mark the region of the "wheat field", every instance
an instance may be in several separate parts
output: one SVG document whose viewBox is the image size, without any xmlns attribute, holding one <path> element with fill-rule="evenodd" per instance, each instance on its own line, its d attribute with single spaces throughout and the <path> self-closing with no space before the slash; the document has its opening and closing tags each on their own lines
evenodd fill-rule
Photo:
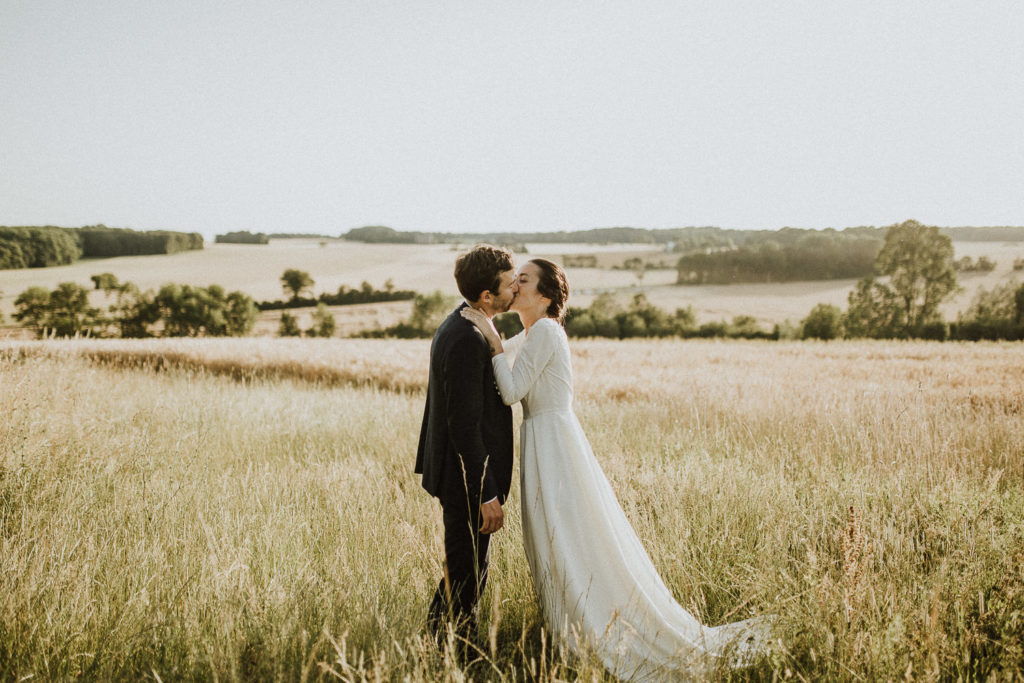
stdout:
<svg viewBox="0 0 1024 683">
<path fill-rule="evenodd" d="M 597 663 L 550 647 L 521 549 L 517 485 L 507 508 L 506 526 L 495 539 L 490 583 L 481 606 L 480 650 L 465 664 L 437 652 L 424 638 L 425 607 L 441 571 L 440 509 L 420 488 L 412 467 L 424 399 L 427 341 L 212 339 L 192 340 L 8 342 L 0 345 L 0 548 L 0 676 L 5 680 L 182 680 L 515 681 L 610 680 Z M 814 343 L 662 340 L 573 342 L 577 411 L 599 459 L 646 548 L 679 602 L 709 624 L 760 614 L 777 616 L 772 653 L 748 669 L 720 675 L 739 680 L 1012 680 L 1024 672 L 1024 345 L 872 342 Z"/>
</svg>

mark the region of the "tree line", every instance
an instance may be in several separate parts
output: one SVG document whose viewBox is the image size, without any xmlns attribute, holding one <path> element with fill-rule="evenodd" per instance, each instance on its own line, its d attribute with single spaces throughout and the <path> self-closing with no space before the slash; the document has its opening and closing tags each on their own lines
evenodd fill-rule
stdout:
<svg viewBox="0 0 1024 683">
<path fill-rule="evenodd" d="M 343 239 L 368 243 L 443 244 L 462 244 L 480 242 L 495 244 L 520 244 L 529 243 L 548 244 L 559 243 L 582 244 L 644 244 L 670 246 L 676 244 L 710 246 L 732 246 L 735 242 L 732 235 L 743 231 L 724 230 L 716 227 L 690 227 L 670 229 L 652 229 L 629 227 L 596 228 L 572 231 L 532 232 L 466 233 L 411 231 L 399 231 L 389 227 L 380 225 L 355 228 L 341 235 Z"/>
<path fill-rule="evenodd" d="M 53 291 L 37 286 L 29 287 L 16 298 L 14 318 L 21 324 L 34 330 L 38 336 L 70 337 L 75 336 L 135 338 L 157 337 L 243 336 L 252 330 L 259 312 L 250 296 L 238 291 L 227 292 L 220 286 L 199 287 L 179 284 L 165 284 L 156 291 L 142 290 L 131 282 L 119 283 L 113 274 L 105 273 L 92 277 L 95 288 L 104 291 L 106 302 L 104 307 L 90 305 L 90 290 L 75 282 L 60 283 Z"/>
<path fill-rule="evenodd" d="M 94 289 L 104 293 L 105 307 L 90 304 L 90 290 L 75 282 L 60 283 L 53 291 L 37 286 L 26 289 L 16 298 L 14 319 L 24 326 L 33 329 L 38 336 L 70 337 L 75 336 L 135 338 L 192 336 L 243 336 L 251 332 L 260 311 L 315 306 L 312 328 L 301 330 L 296 317 L 285 311 L 280 318 L 278 336 L 298 336 L 331 337 L 336 329 L 336 321 L 327 306 L 386 301 L 405 300 L 420 296 L 408 290 L 396 290 L 389 279 L 380 291 L 365 281 L 358 290 L 341 286 L 336 294 L 325 293 L 314 299 L 302 297 L 316 284 L 308 272 L 297 269 L 286 269 L 280 279 L 282 290 L 291 297 L 286 301 L 257 302 L 240 291 L 227 292 L 218 285 L 203 287 L 170 283 L 155 290 L 143 291 L 132 282 L 120 282 L 111 272 L 91 276 Z M 424 310 L 436 298 L 428 294 L 414 305 L 413 324 L 418 329 L 427 329 L 435 317 L 433 312 Z"/>
<path fill-rule="evenodd" d="M 598 337 L 614 339 L 677 337 L 684 338 L 711 338 L 716 337 L 758 339 L 778 339 L 782 332 L 779 325 L 770 330 L 763 328 L 753 316 L 737 316 L 731 321 L 709 321 L 699 324 L 691 305 L 669 312 L 649 302 L 644 293 L 634 295 L 629 305 L 624 305 L 612 294 L 602 294 L 595 298 L 589 307 L 568 307 L 564 323 L 566 332 L 569 337 Z"/>
<path fill-rule="evenodd" d="M 803 336 L 807 338 L 833 339 L 838 337 L 892 339 L 916 338 L 941 340 L 1024 339 L 1024 286 L 1016 282 L 1006 283 L 989 291 L 982 289 L 976 294 L 968 310 L 960 313 L 956 321 L 947 323 L 942 317 L 939 306 L 959 290 L 951 238 L 933 226 L 925 226 L 915 221 L 907 221 L 888 229 L 874 265 L 875 273 L 860 280 L 849 295 L 846 312 L 831 304 L 818 304 L 802 322 Z"/>
<path fill-rule="evenodd" d="M 287 300 L 262 301 L 257 304 L 259 310 L 273 310 L 312 307 L 322 304 L 328 306 L 337 306 L 407 300 L 413 299 L 416 295 L 414 291 L 396 289 L 391 279 L 385 281 L 383 290 L 378 290 L 366 281 L 362 282 L 359 288 L 350 288 L 342 284 L 335 293 L 325 292 L 313 297 L 303 295 L 311 292 L 315 282 L 308 272 L 289 267 L 282 275 L 280 279 L 284 292 L 291 295 Z"/>
<path fill-rule="evenodd" d="M 203 237 L 198 233 L 186 233 L 167 231 L 140 231 L 95 225 L 78 228 L 65 228 L 54 226 L 0 226 L 0 269 L 33 268 L 67 265 L 75 262 L 80 258 L 97 258 L 133 255 L 166 254 L 203 249 Z"/>
<path fill-rule="evenodd" d="M 569 231 L 531 232 L 467 233 L 415 231 L 400 231 L 387 226 L 376 225 L 355 228 L 341 235 L 345 240 L 375 243 L 436 244 L 486 242 L 494 244 L 524 243 L 648 244 L 665 246 L 679 253 L 708 249 L 735 248 L 745 244 L 776 239 L 780 232 L 810 233 L 819 231 L 784 227 L 780 230 L 758 230 L 728 229 L 712 226 L 693 226 L 674 228 L 653 229 L 632 227 L 610 227 Z M 1024 226 L 965 227 L 939 227 L 940 232 L 958 241 L 996 241 L 1017 242 L 1024 241 Z M 838 230 L 827 228 L 822 232 L 839 232 L 872 236 L 880 240 L 887 228 L 868 226 L 853 226 Z"/>
<path fill-rule="evenodd" d="M 728 230 L 710 226 L 655 230 L 626 227 L 592 229 L 571 232 L 486 234 L 398 231 L 386 226 L 367 226 L 350 230 L 344 239 L 373 243 L 460 243 L 483 241 L 500 244 L 516 243 L 518 251 L 525 251 L 524 243 L 645 243 L 681 255 L 676 264 L 678 284 L 727 284 L 864 278 L 874 273 L 875 261 L 889 227 L 880 228 L 868 226 L 818 230 L 783 228 L 779 230 Z M 936 228 L 941 235 L 962 240 L 993 240 L 1024 241 L 1024 227 L 1001 226 L 988 228 Z M 595 267 L 599 261 L 594 255 L 565 256 L 567 267 Z M 970 263 L 961 259 L 956 266 L 964 270 L 983 270 L 995 266 L 989 260 Z"/>
<path fill-rule="evenodd" d="M 876 256 L 882 244 L 882 234 L 875 231 L 856 228 L 841 231 L 830 230 L 819 231 L 786 228 L 775 233 L 750 235 L 741 245 L 731 248 L 707 249 L 682 256 L 677 263 L 677 284 L 720 284 L 838 279 L 862 277 L 872 272 Z"/>
<path fill-rule="evenodd" d="M 264 233 L 253 233 L 249 231 L 236 231 L 215 235 L 215 243 L 255 244 L 268 244 L 271 237 Z"/>
<path fill-rule="evenodd" d="M 908 221 L 888 228 L 873 263 L 873 273 L 861 279 L 849 295 L 846 311 L 828 303 L 816 305 L 796 330 L 786 324 L 767 331 L 751 316 L 698 324 L 691 306 L 670 313 L 652 305 L 642 293 L 635 296 L 629 306 L 622 306 L 612 294 L 601 294 L 587 308 L 569 307 L 565 321 L 566 332 L 573 337 L 635 338 L 640 337 L 836 338 L 923 339 L 1024 339 L 1024 286 L 1014 281 L 977 293 L 968 309 L 953 322 L 943 321 L 939 306 L 958 290 L 952 243 L 938 228 Z M 257 303 L 240 292 L 227 293 L 221 288 L 168 284 L 155 291 L 142 292 L 133 283 L 121 283 L 109 272 L 92 277 L 95 288 L 104 292 L 109 302 L 105 310 L 89 305 L 88 290 L 75 283 L 61 283 L 54 291 L 32 286 L 15 300 L 15 320 L 44 334 L 137 337 L 155 336 L 246 335 L 252 328 L 258 311 L 316 306 L 313 327 L 303 332 L 292 315 L 282 313 L 279 335 L 333 336 L 336 326 L 327 306 L 413 298 L 413 310 L 408 320 L 385 329 L 365 331 L 359 337 L 430 337 L 455 300 L 440 293 L 424 294 L 395 289 L 390 279 L 381 291 L 364 282 L 358 290 L 340 286 L 338 293 L 303 297 L 316 284 L 306 271 L 288 268 L 279 279 L 289 300 Z M 496 317 L 495 326 L 508 337 L 522 329 L 516 315 Z M 796 245 L 805 243 L 806 235 L 788 235 Z"/>
<path fill-rule="evenodd" d="M 82 248 L 79 241 L 71 231 L 53 226 L 29 227 L 14 227 L 0 226 L 0 269 L 37 268 L 71 264 L 81 256 Z"/>
<path fill-rule="evenodd" d="M 193 250 L 202 250 L 204 246 L 202 234 L 160 230 L 150 231 L 141 231 L 124 228 L 111 228 L 101 225 L 72 229 L 79 237 L 82 247 L 82 258 L 99 258 L 136 255 L 170 254 Z"/>
</svg>

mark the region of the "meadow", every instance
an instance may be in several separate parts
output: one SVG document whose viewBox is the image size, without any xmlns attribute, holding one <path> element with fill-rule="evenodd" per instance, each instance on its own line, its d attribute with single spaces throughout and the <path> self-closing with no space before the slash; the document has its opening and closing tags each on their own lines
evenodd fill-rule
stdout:
<svg viewBox="0 0 1024 683">
<path fill-rule="evenodd" d="M 594 660 L 573 658 L 549 645 L 521 548 L 517 485 L 493 549 L 492 575 L 482 606 L 479 650 L 467 665 L 437 652 L 424 637 L 425 606 L 441 572 L 439 508 L 421 489 L 412 468 L 423 403 L 428 341 L 207 339 L 193 340 L 4 342 L 0 347 L 0 557 L 0 679 L 497 681 L 609 680 Z M 772 653 L 749 669 L 721 676 L 739 680 L 1009 680 L 1024 673 L 1024 345 L 913 342 L 593 341 L 573 342 L 577 411 L 600 461 L 649 553 L 679 602 L 710 625 L 758 614 L 777 615 Z"/>
</svg>

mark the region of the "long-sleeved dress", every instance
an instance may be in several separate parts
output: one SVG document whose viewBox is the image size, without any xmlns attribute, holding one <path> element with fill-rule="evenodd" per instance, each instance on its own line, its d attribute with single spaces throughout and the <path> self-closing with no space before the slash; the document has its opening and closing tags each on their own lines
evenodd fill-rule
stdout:
<svg viewBox="0 0 1024 683">
<path fill-rule="evenodd" d="M 676 602 L 656 570 L 621 507 L 593 452 L 572 407 L 573 385 L 570 352 L 563 327 L 547 317 L 505 343 L 505 352 L 492 358 L 496 382 L 506 404 L 522 401 L 523 413 L 520 466 L 523 534 L 526 555 L 545 618 L 554 637 L 574 652 L 596 652 L 608 670 L 623 679 L 636 681 L 702 678 L 722 666 L 745 664 L 764 647 L 768 629 L 764 622 L 750 620 L 713 627 L 705 626 Z"/>
</svg>

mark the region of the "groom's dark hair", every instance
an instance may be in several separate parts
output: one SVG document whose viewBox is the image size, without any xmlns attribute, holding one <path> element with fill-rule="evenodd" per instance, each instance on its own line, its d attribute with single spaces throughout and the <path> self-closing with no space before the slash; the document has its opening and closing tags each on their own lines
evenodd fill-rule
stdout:
<svg viewBox="0 0 1024 683">
<path fill-rule="evenodd" d="M 468 252 L 459 256 L 456 260 L 454 274 L 459 291 L 468 302 L 476 302 L 485 290 L 497 295 L 500 287 L 500 274 L 514 268 L 512 256 L 508 250 L 485 244 L 478 244 Z"/>
</svg>

